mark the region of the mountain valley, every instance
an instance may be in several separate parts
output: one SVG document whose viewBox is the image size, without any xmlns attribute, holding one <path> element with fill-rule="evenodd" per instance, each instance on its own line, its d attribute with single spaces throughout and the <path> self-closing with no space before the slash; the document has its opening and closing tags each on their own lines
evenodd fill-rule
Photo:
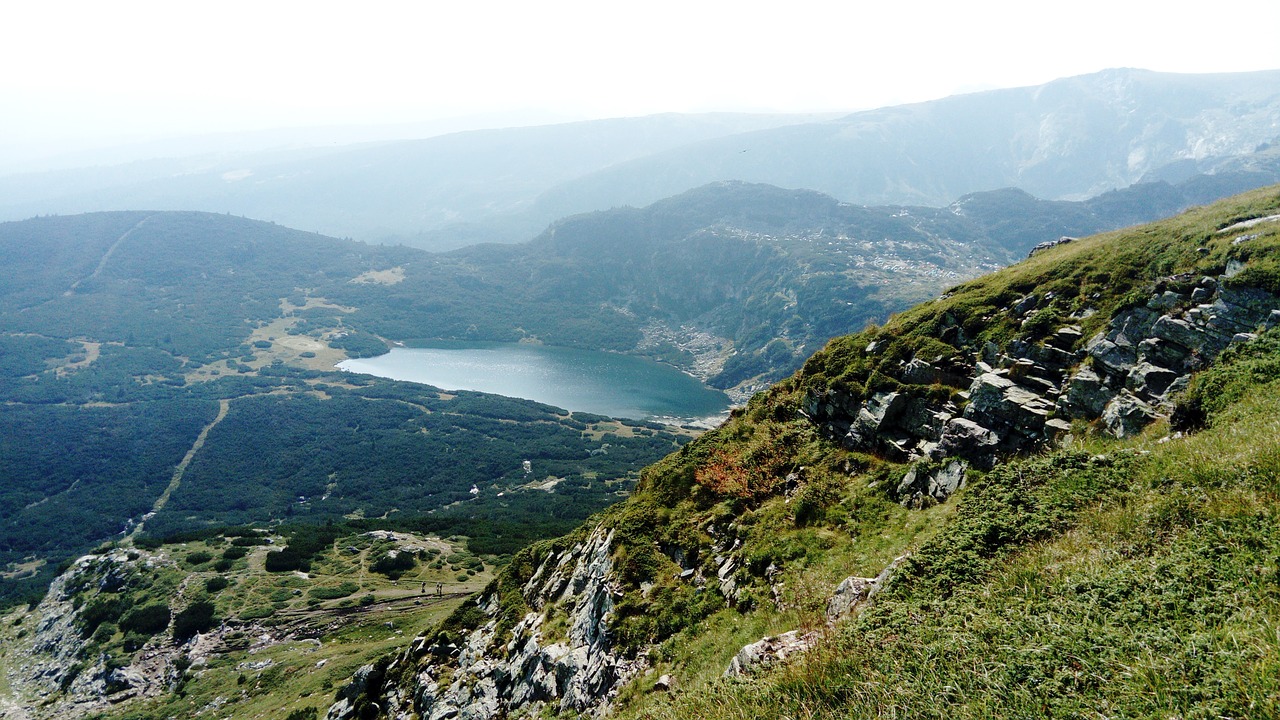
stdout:
<svg viewBox="0 0 1280 720">
<path fill-rule="evenodd" d="M 381 351 L 379 336 L 354 325 L 361 305 L 340 294 L 408 283 L 413 251 L 356 245 L 224 216 L 142 213 L 53 218 L 6 226 L 14 290 L 5 314 L 25 324 L 61 318 L 72 342 L 18 328 L 6 336 L 7 438 L 51 426 L 96 439 L 87 457 L 135 456 L 156 466 L 117 469 L 148 484 L 117 509 L 105 502 L 108 476 L 87 476 L 82 458 L 34 454 L 36 437 L 7 445 L 9 468 L 34 467 L 64 489 L 8 518 L 10 588 L 36 588 L 54 569 L 11 543 L 94 507 L 106 523 L 76 516 L 82 531 L 39 549 L 51 561 L 130 517 L 143 524 L 68 565 L 43 601 L 8 611 L 3 646 L 11 717 L 147 717 L 226 709 L 348 718 L 371 712 L 425 717 L 613 707 L 626 716 L 681 717 L 690 705 L 771 713 L 776 692 L 799 711 L 848 707 L 848 699 L 788 673 L 851 673 L 845 657 L 879 668 L 879 646 L 857 650 L 842 627 L 902 636 L 897 607 L 931 606 L 940 618 L 1044 543 L 1066 542 L 1081 527 L 1109 554 L 1111 503 L 1136 506 L 1129 533 L 1172 533 L 1175 543 L 1133 547 L 1133 563 L 1188 561 L 1200 546 L 1186 523 L 1217 523 L 1227 534 L 1265 517 L 1273 484 L 1260 413 L 1268 412 L 1280 287 L 1273 279 L 1280 197 L 1272 187 L 1146 226 L 1055 245 L 1006 270 L 955 285 L 939 298 L 832 343 L 716 429 L 692 441 L 654 424 L 620 422 L 513 400 L 304 369 L 324 352 Z M 1016 703 L 1112 703 L 1116 707 L 1273 707 L 1260 665 L 1234 666 L 1240 689 L 1195 685 L 1201 695 L 1151 699 L 1139 686 L 1080 686 L 1065 696 L 1048 687 L 1005 695 L 999 684 L 962 684 L 978 716 Z M 1206 593 L 1261 573 L 1234 596 L 1233 632 L 1258 633 L 1250 617 L 1266 616 L 1269 536 L 1227 536 L 1249 548 Z M 627 473 L 680 445 L 683 449 L 644 469 L 631 496 L 559 539 L 536 541 L 565 531 L 631 489 Z M 1230 492 L 1219 509 L 1168 518 L 1169 502 Z M 472 432 L 487 448 L 442 469 L 420 461 L 464 449 Z M 820 195 L 801 195 L 799 217 L 841 208 Z M 516 441 L 497 429 L 513 417 L 544 434 Z M 559 480 L 551 493 L 519 464 L 523 456 Z M 292 275 L 267 272 L 279 258 L 306 255 L 315 269 L 289 262 Z M 717 185 L 706 193 L 778 194 L 773 188 Z M 1075 656 L 1112 676 L 1115 662 L 1075 648 Z M 56 238 L 100 238 L 78 253 Z M 1064 671 L 1044 664 L 1023 667 L 1035 677 Z M 220 303 L 244 317 L 238 324 L 213 311 Z M 332 668 L 313 679 L 302 668 L 323 662 Z M 443 431 L 446 446 L 405 444 L 426 441 Z M 897 692 L 883 677 L 867 690 Z M 567 242 L 554 227 L 540 243 Z M 210 331 L 177 334 L 195 320 Z M 732 663 L 736 680 L 715 680 Z M 1212 602 L 1193 593 L 1178 603 Z"/>
<path fill-rule="evenodd" d="M 0 303 L 0 720 L 229 718 L 450 720 L 516 717 L 724 718 L 829 717 L 1280 717 L 1280 516 L 1280 74 L 1175 75 L 1112 69 L 1056 82 L 839 116 L 672 115 L 491 131 L 361 146 L 161 160 L 1 179 Z M 616 418 L 527 400 L 340 371 L 385 352 L 499 345 L 654 363 L 733 408 L 717 416 Z"/>
</svg>

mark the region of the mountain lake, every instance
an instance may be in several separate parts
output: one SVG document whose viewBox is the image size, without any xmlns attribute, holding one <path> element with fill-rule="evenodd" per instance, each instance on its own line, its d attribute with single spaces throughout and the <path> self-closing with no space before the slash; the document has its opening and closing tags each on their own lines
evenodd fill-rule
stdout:
<svg viewBox="0 0 1280 720">
<path fill-rule="evenodd" d="M 713 419 L 727 412 L 730 398 L 669 365 L 615 353 L 520 343 L 443 342 L 416 342 L 414 347 L 398 347 L 378 357 L 347 360 L 336 366 L 342 370 L 398 380 L 422 383 L 446 390 L 470 390 L 532 400 L 565 409 L 621 418 L 681 422 Z"/>
</svg>

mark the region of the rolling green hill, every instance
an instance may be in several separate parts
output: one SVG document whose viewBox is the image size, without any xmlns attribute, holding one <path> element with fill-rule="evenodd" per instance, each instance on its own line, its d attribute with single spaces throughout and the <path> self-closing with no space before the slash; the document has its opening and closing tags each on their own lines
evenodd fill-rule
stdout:
<svg viewBox="0 0 1280 720">
<path fill-rule="evenodd" d="M 1280 399 L 1280 190 L 1274 186 L 1149 225 L 1056 246 L 1010 268 L 965 283 L 878 326 L 834 340 L 793 376 L 756 397 L 725 424 L 644 471 L 636 493 L 569 535 L 526 549 L 476 598 L 402 650 L 361 669 L 337 697 L 327 717 L 538 714 L 571 716 L 608 707 L 621 717 L 1005 717 L 1109 715 L 1129 717 L 1271 717 L 1280 711 L 1274 619 L 1277 615 L 1277 451 L 1274 415 Z"/>
</svg>

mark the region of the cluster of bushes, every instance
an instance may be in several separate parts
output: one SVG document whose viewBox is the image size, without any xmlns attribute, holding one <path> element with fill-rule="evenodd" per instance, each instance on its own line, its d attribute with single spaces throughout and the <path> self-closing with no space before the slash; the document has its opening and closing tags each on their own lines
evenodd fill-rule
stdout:
<svg viewBox="0 0 1280 720">
<path fill-rule="evenodd" d="M 370 570 L 384 575 L 393 580 L 399 579 L 402 575 L 416 566 L 416 557 L 413 553 L 392 549 L 379 554 L 370 565 Z"/>
<path fill-rule="evenodd" d="M 266 570 L 270 572 L 284 572 L 298 570 L 306 572 L 310 570 L 312 561 L 332 545 L 337 538 L 350 533 L 349 529 L 340 524 L 327 524 L 323 525 L 294 525 L 284 529 L 289 538 L 286 546 L 280 550 L 268 552 L 266 556 Z"/>
</svg>

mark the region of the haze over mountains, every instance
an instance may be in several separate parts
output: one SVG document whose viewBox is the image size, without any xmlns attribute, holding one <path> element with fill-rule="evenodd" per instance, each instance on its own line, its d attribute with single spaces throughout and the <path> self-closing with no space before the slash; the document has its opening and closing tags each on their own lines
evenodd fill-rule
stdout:
<svg viewBox="0 0 1280 720">
<path fill-rule="evenodd" d="M 143 208 L 226 212 L 370 242 L 404 242 L 442 248 L 494 240 L 510 242 L 529 238 L 554 218 L 525 218 L 521 214 L 534 198 L 555 184 L 631 159 L 715 137 L 806 120 L 808 116 L 713 114 L 709 115 L 669 115 L 457 133 L 418 140 L 298 148 L 250 153 L 219 153 L 141 161 L 123 165 L 13 176 L 0 179 L 5 198 L 0 217 L 16 220 L 36 214 Z M 497 218 L 498 236 L 469 228 L 471 223 Z"/>
<path fill-rule="evenodd" d="M 1041 86 L 985 92 L 819 120 L 801 116 L 662 116 L 477 132 L 329 152 L 222 158 L 175 159 L 122 166 L 0 178 L 0 219 L 19 219 L 37 214 L 144 208 L 229 212 L 332 235 L 442 249 L 477 242 L 514 242 L 531 237 L 560 216 L 624 205 L 641 206 L 713 181 L 734 180 L 817 190 L 849 203 L 942 206 L 967 193 L 1015 186 L 1043 199 L 1081 199 L 1159 175 L 1170 163 L 1207 173 L 1225 158 L 1251 152 L 1280 135 L 1280 71 L 1211 75 L 1181 75 L 1122 69 L 1054 81 Z"/>
<path fill-rule="evenodd" d="M 1280 180 L 1280 71 L 1199 77 L 1119 70 L 841 117 L 674 115 L 498 130 L 348 147 L 185 157 L 1 179 L 0 232 L 0 719 L 218 715 L 330 718 L 487 716 L 595 712 L 614 700 L 635 717 L 726 716 L 771 717 L 848 711 L 850 673 L 888 667 L 860 685 L 928 716 L 943 701 L 983 717 L 1103 708 L 1116 713 L 1218 717 L 1276 708 L 1274 643 L 1276 419 L 1280 310 L 1280 197 L 1269 187 L 1182 214 L 1185 208 Z M 659 359 L 733 395 L 742 405 L 712 432 L 612 419 L 521 400 L 333 372 L 334 363 L 422 339 L 541 343 Z M 797 646 L 826 648 L 798 677 L 767 666 Z M 1187 437 L 1133 437 L 1172 412 Z M 856 634 L 777 633 L 864 620 Z M 717 681 L 732 660 L 760 676 L 728 686 Z M 1170 677 L 1196 693 L 1155 693 L 1144 682 Z M 457 584 L 457 595 L 426 599 L 427 581 Z M 1158 223 L 1065 243 L 1061 240 L 1169 217 Z M 863 618 L 838 619 L 885 589 Z M 1053 557 L 1025 559 L 1042 542 Z M 495 578 L 477 601 L 462 598 Z"/>
</svg>

